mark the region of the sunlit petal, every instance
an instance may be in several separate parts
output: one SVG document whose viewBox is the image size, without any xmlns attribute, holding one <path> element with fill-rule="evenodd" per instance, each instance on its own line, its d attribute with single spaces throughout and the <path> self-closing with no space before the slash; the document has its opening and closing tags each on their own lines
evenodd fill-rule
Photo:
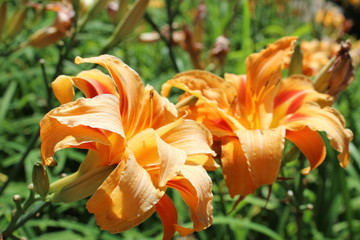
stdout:
<svg viewBox="0 0 360 240">
<path fill-rule="evenodd" d="M 246 60 L 246 70 L 248 82 L 247 87 L 254 93 L 260 94 L 260 90 L 264 94 L 269 91 L 272 87 L 278 83 L 281 78 L 281 69 L 283 62 L 283 58 L 291 53 L 292 46 L 297 38 L 295 37 L 285 37 L 269 45 L 263 50 L 258 53 L 251 54 Z"/>
<path fill-rule="evenodd" d="M 52 87 L 54 94 L 60 103 L 60 104 L 64 104 L 73 101 L 75 94 L 73 87 L 72 77 L 61 75 L 55 79 L 52 83 Z"/>
<path fill-rule="evenodd" d="M 198 71 L 190 71 L 178 74 L 172 79 L 166 82 L 162 87 L 162 96 L 168 96 L 172 87 L 176 87 L 181 89 L 197 97 L 206 101 L 213 101 L 213 104 L 217 104 L 222 108 L 227 107 L 234 99 L 236 95 L 236 92 L 232 84 L 228 83 L 221 78 L 213 74 L 203 71 L 196 70 Z"/>
<path fill-rule="evenodd" d="M 85 63 L 94 63 L 98 64 L 102 66 L 108 70 L 112 78 L 115 82 L 120 96 L 120 108 L 123 120 L 125 125 L 125 129 L 129 129 L 132 123 L 137 121 L 139 109 L 142 106 L 137 103 L 141 103 L 144 96 L 144 85 L 139 75 L 132 69 L 117 58 L 113 56 L 109 55 L 102 55 L 98 57 L 84 58 L 76 57 L 75 62 L 76 64 Z"/>
<path fill-rule="evenodd" d="M 299 75 L 293 75 L 288 78 L 281 81 L 281 86 L 279 91 L 274 100 L 274 115 L 273 124 L 277 124 L 279 120 L 288 115 L 293 113 L 299 109 L 304 103 L 312 101 L 317 102 L 323 105 L 328 105 L 332 103 L 332 98 L 328 95 L 319 93 L 315 91 L 313 85 L 309 79 L 303 76 Z"/>
<path fill-rule="evenodd" d="M 155 210 L 155 205 L 165 193 L 155 188 L 148 173 L 137 163 L 135 158 L 131 153 L 126 163 L 127 164 L 119 164 L 116 168 L 103 183 L 89 200 L 87 204 L 87 208 L 89 212 L 94 213 L 97 223 L 102 229 L 107 230 L 113 233 L 117 233 L 126 230 L 139 224 L 151 215 Z"/>
<path fill-rule="evenodd" d="M 312 170 L 320 165 L 324 161 L 326 154 L 326 149 L 322 139 L 319 133 L 311 130 L 307 126 L 303 129 L 298 131 L 286 131 L 286 138 L 295 144 L 304 154 L 310 163 L 310 167 L 308 171 L 302 172 L 307 174 Z"/>
<path fill-rule="evenodd" d="M 165 142 L 158 136 L 156 134 L 155 130 L 151 129 L 148 129 L 141 132 L 130 139 L 128 144 L 129 148 L 133 151 L 137 160 L 141 166 L 144 166 L 154 164 L 159 164 L 159 186 L 161 187 L 165 186 L 166 182 L 177 175 L 179 173 L 185 162 L 187 157 L 186 152 L 178 148 L 172 146 Z"/>
<path fill-rule="evenodd" d="M 52 157 L 55 152 L 61 149 L 76 146 L 84 148 L 95 149 L 94 145 L 89 144 L 85 146 L 86 143 L 96 142 L 101 144 L 110 145 L 110 143 L 104 131 L 99 131 L 97 128 L 106 130 L 110 132 L 114 132 L 120 136 L 124 136 L 122 127 L 119 117 L 118 100 L 114 97 L 110 95 L 102 95 L 92 99 L 79 99 L 74 102 L 64 104 L 48 113 L 40 123 L 41 129 L 41 137 L 43 142 L 42 151 L 43 160 L 45 165 L 51 165 L 55 163 Z M 106 108 L 103 108 L 104 105 L 110 106 Z"/>
<path fill-rule="evenodd" d="M 73 81 L 76 86 L 84 93 L 87 98 L 91 98 L 101 94 L 112 94 L 118 97 L 118 95 L 114 82 L 110 77 L 99 70 L 95 69 L 90 69 L 92 70 L 84 71 L 80 72 L 76 77 L 73 77 Z"/>
<path fill-rule="evenodd" d="M 163 240 L 168 240 L 172 239 L 172 238 L 175 233 L 175 224 L 177 224 L 178 217 L 176 208 L 175 207 L 172 201 L 168 196 L 168 195 L 164 194 L 162 198 L 160 200 L 156 205 L 155 207 L 156 211 L 159 215 L 164 229 Z"/>
<path fill-rule="evenodd" d="M 239 139 L 236 137 L 224 137 L 222 140 L 222 151 L 221 160 L 224 177 L 228 188 L 229 194 L 233 197 L 236 195 L 244 196 L 249 194 L 254 193 L 257 187 L 254 183 L 250 174 L 249 165 L 247 164 L 247 160 L 243 151 L 241 147 Z"/>
<path fill-rule="evenodd" d="M 190 208 L 191 214 L 191 218 L 194 224 L 194 230 L 199 231 L 209 227 L 212 221 L 212 207 L 211 203 L 212 199 L 211 186 L 211 180 L 204 169 L 200 166 L 189 166 L 185 165 L 181 172 L 182 176 L 177 177 L 169 181 L 167 185 L 178 190 L 186 203 Z"/>
<path fill-rule="evenodd" d="M 185 150 L 188 155 L 201 153 L 208 154 L 215 154 L 210 147 L 212 144 L 212 138 L 210 133 L 208 129 L 207 129 L 202 125 L 194 121 L 190 120 L 185 120 L 184 123 L 178 126 L 171 131 L 166 134 L 162 135 L 162 139 L 166 142 L 177 148 Z"/>
<path fill-rule="evenodd" d="M 281 127 L 273 129 L 262 129 L 237 131 L 237 136 L 239 137 L 242 149 L 246 157 L 252 179 L 253 179 L 254 184 L 259 186 L 274 183 L 278 175 L 281 163 L 282 155 L 284 147 L 285 128 Z"/>
<path fill-rule="evenodd" d="M 345 123 L 343 118 L 338 111 L 334 109 L 329 107 L 321 108 L 317 105 L 313 104 L 306 104 L 298 111 L 294 115 L 289 115 L 283 122 L 287 129 L 294 131 L 298 131 L 304 128 L 304 126 L 308 126 L 311 130 L 316 131 L 324 131 L 330 141 L 332 147 L 339 152 L 338 158 L 342 167 L 346 167 L 348 163 L 349 159 L 349 143 L 353 137 L 353 133 L 348 129 L 344 129 Z"/>
</svg>

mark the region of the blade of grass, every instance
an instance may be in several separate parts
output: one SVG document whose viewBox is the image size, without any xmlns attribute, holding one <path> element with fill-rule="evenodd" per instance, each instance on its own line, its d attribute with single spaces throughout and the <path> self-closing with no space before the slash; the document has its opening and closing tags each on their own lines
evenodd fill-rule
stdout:
<svg viewBox="0 0 360 240">
<path fill-rule="evenodd" d="M 0 122 L 5 119 L 6 114 L 10 106 L 11 101 L 15 93 L 17 87 L 17 83 L 14 81 L 12 81 L 8 87 L 2 99 L 0 106 Z"/>
</svg>

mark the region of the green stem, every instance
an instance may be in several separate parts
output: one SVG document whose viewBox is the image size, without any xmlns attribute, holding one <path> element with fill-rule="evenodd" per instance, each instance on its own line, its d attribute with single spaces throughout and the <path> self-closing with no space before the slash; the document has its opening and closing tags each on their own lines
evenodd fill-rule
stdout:
<svg viewBox="0 0 360 240">
<path fill-rule="evenodd" d="M 28 211 L 24 213 L 24 214 L 20 216 L 11 223 L 13 224 L 9 224 L 8 228 L 2 233 L 2 236 L 5 240 L 8 236 L 9 237 L 13 236 L 14 231 L 23 226 L 27 221 L 31 219 L 46 206 L 49 205 L 49 202 L 40 202 L 34 206 Z M 36 201 L 36 200 L 35 198 L 31 204 L 32 206 Z"/>
<path fill-rule="evenodd" d="M 168 49 L 169 53 L 170 60 L 172 64 L 175 71 L 179 73 L 179 69 L 177 64 L 171 41 L 172 37 L 172 32 L 170 35 L 169 40 L 163 35 L 160 29 L 152 19 L 148 13 L 145 13 L 144 18 L 159 35 L 162 41 L 164 42 Z"/>
<path fill-rule="evenodd" d="M 4 191 L 7 187 L 12 179 L 16 176 L 17 176 L 19 171 L 23 166 L 24 162 L 31 151 L 35 145 L 37 141 L 40 134 L 39 129 L 40 128 L 38 128 L 35 133 L 33 133 L 26 148 L 17 164 L 12 168 L 7 181 L 6 181 L 0 189 L 0 196 L 2 195 Z"/>
<path fill-rule="evenodd" d="M 337 165 L 338 177 L 339 175 L 340 184 L 342 192 L 343 202 L 344 200 L 345 212 L 346 220 L 348 224 L 349 236 L 350 236 L 349 239 L 354 239 L 355 237 L 353 229 L 353 214 L 352 207 L 350 201 L 350 197 L 348 189 L 344 171 L 338 166 Z"/>
<path fill-rule="evenodd" d="M 297 188 L 295 194 L 295 199 L 296 215 L 297 235 L 297 240 L 301 240 L 304 239 L 303 232 L 303 225 L 304 227 L 303 220 L 303 209 L 301 209 L 301 206 L 303 202 L 304 198 L 303 192 L 304 190 L 304 185 L 303 183 L 304 175 L 300 173 L 298 176 L 297 181 Z M 299 157 L 300 167 L 300 169 L 303 169 L 305 160 L 307 159 L 305 157 L 302 153 Z"/>
</svg>

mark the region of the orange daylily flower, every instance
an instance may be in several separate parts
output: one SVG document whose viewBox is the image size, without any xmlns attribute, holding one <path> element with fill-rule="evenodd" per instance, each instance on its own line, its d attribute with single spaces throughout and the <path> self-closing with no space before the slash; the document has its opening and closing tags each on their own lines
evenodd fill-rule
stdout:
<svg viewBox="0 0 360 240">
<path fill-rule="evenodd" d="M 246 75 L 226 74 L 224 79 L 203 71 L 192 71 L 179 74 L 164 84 L 162 90 L 164 96 L 168 95 L 172 87 L 180 88 L 187 93 L 181 97 L 186 98 L 192 95 L 199 99 L 195 104 L 184 108 L 188 111 L 191 118 L 203 123 L 212 133 L 215 139 L 221 142 L 221 160 L 225 180 L 231 196 L 239 195 L 243 196 L 254 192 L 258 188 L 263 185 L 273 184 L 277 179 L 283 153 L 285 139 L 291 141 L 300 149 L 310 162 L 310 166 L 302 172 L 306 174 L 319 165 L 325 160 L 326 151 L 324 143 L 319 133 L 320 130 L 326 133 L 332 147 L 339 152 L 338 158 L 342 167 L 347 166 L 349 157 L 348 145 L 353 136 L 352 132 L 344 127 L 345 123 L 341 115 L 334 109 L 325 105 L 330 105 L 332 100 L 329 95 L 316 92 L 310 80 L 301 75 L 294 75 L 286 79 L 281 80 L 281 70 L 283 58 L 291 53 L 292 46 L 296 38 L 292 37 L 285 37 L 270 45 L 259 53 L 251 54 L 246 61 Z"/>
<path fill-rule="evenodd" d="M 210 147 L 212 140 L 210 132 L 197 122 L 185 119 L 185 116 L 179 117 L 175 106 L 159 94 L 150 86 L 145 87 L 138 74 L 117 58 L 107 55 L 90 58 L 76 58 L 75 63 L 96 63 L 109 70 L 109 76 L 96 69 L 80 72 L 76 77 L 60 76 L 53 82 L 54 93 L 62 105 L 45 115 L 40 124 L 42 144 L 41 151 L 44 165 L 56 165 L 53 155 L 56 151 L 66 148 L 80 148 L 90 150 L 77 172 L 52 184 L 50 190 L 52 201 L 72 202 L 92 195 L 87 204 L 88 211 L 94 214 L 100 228 L 115 233 L 124 231 L 141 223 L 156 211 L 159 215 L 164 226 L 164 239 L 171 239 L 176 230 L 183 235 L 208 228 L 212 221 L 212 205 L 211 181 L 204 168 L 213 169 L 217 167 L 213 157 L 214 153 Z M 194 228 L 192 229 L 182 227 L 177 224 L 177 211 L 171 200 L 165 193 L 167 188 L 173 188 L 179 191 L 186 204 L 189 206 Z M 73 101 L 74 95 L 73 85 L 80 89 L 86 97 Z"/>
</svg>

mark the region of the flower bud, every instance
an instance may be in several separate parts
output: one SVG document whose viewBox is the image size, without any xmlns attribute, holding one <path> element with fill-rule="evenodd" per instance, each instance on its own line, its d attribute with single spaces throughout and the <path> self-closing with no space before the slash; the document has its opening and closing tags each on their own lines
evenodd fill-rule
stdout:
<svg viewBox="0 0 360 240">
<path fill-rule="evenodd" d="M 33 168 L 32 179 L 34 187 L 34 191 L 38 193 L 42 198 L 45 198 L 49 191 L 49 185 L 50 187 L 48 175 L 46 170 L 42 164 L 40 163 L 36 163 Z"/>
<path fill-rule="evenodd" d="M 336 56 L 333 57 L 321 70 L 315 79 L 314 84 L 315 89 L 319 92 L 328 94 L 335 97 L 341 92 L 353 81 L 354 77 L 352 61 L 351 57 L 349 53 L 351 46 L 350 42 L 346 41 L 341 44 L 341 47 Z"/>
<path fill-rule="evenodd" d="M 149 2 L 149 0 L 137 0 L 130 9 L 117 26 L 114 31 L 112 35 L 104 48 L 103 52 L 105 52 L 109 50 L 109 49 L 122 41 L 130 34 L 140 21 L 144 13 Z"/>
<path fill-rule="evenodd" d="M 22 29 L 24 25 L 27 13 L 27 7 L 24 3 L 13 15 L 9 21 L 10 24 L 7 27 L 7 38 L 12 38 L 16 36 Z"/>
<path fill-rule="evenodd" d="M 292 55 L 289 67 L 289 76 L 296 74 L 302 74 L 302 63 L 303 57 L 302 52 L 300 48 L 300 44 L 297 44 L 295 47 L 294 52 Z"/>
</svg>

